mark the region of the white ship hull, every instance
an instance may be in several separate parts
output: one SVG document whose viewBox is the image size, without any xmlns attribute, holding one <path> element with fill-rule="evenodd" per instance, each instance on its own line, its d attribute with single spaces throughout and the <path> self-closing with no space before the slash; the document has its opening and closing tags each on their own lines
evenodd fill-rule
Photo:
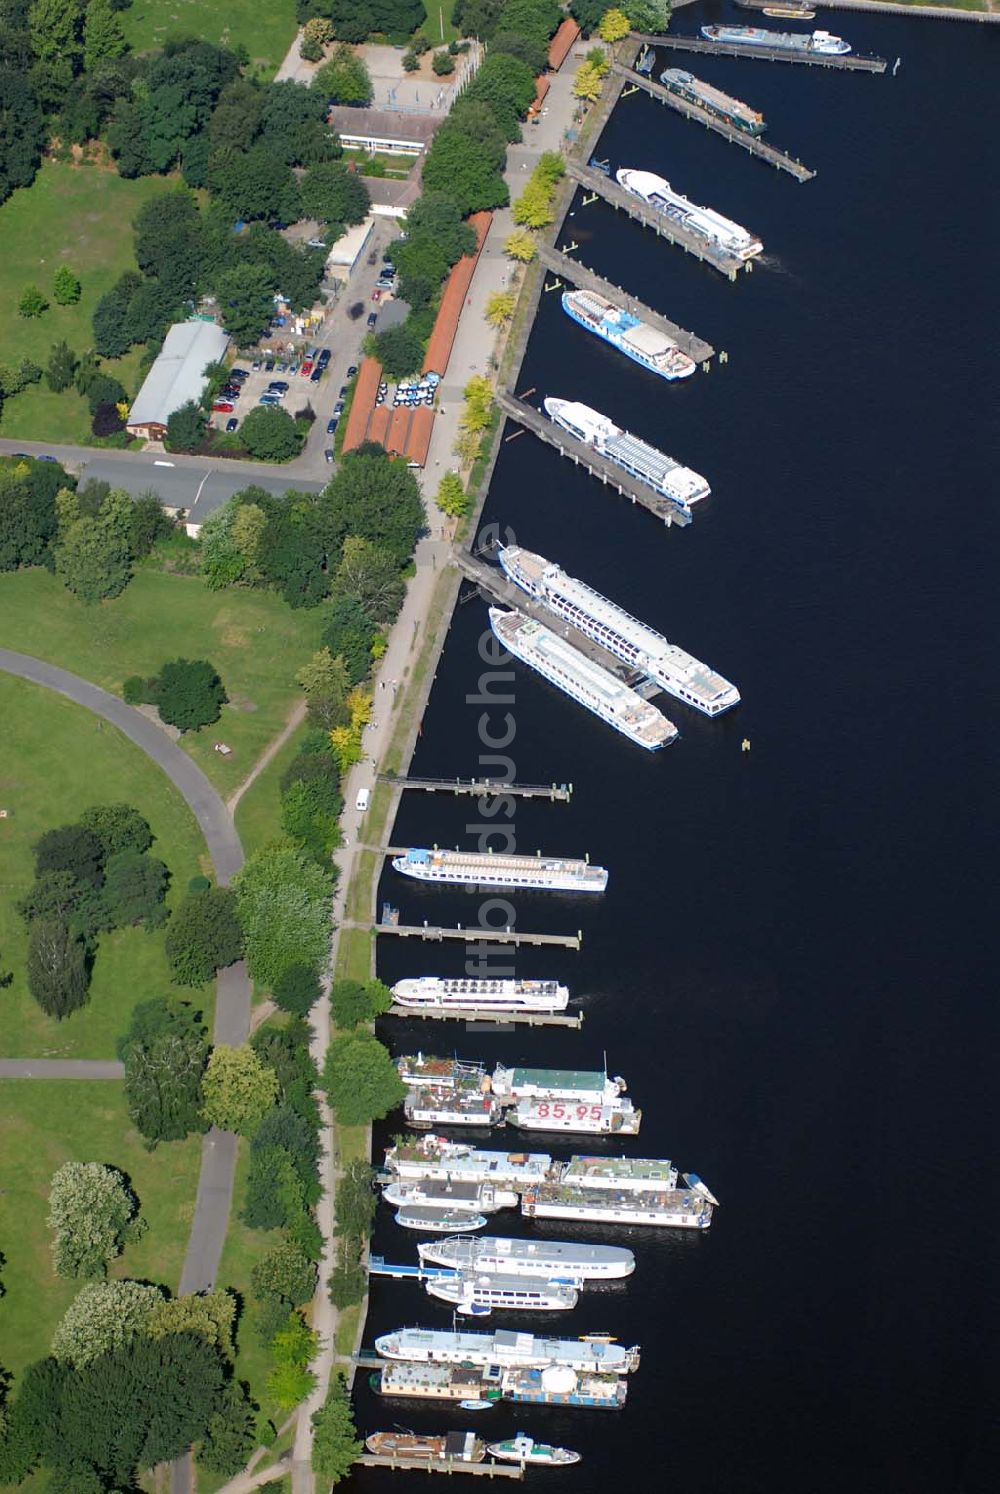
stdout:
<svg viewBox="0 0 1000 1494">
<path fill-rule="evenodd" d="M 441 1138 L 426 1138 L 437 1143 L 434 1150 L 425 1154 L 400 1156 L 398 1148 L 389 1148 L 386 1153 L 386 1165 L 399 1179 L 417 1179 L 475 1184 L 486 1182 L 513 1188 L 521 1188 L 542 1182 L 553 1165 L 549 1154 L 508 1152 L 500 1150 L 473 1148 L 467 1143 L 445 1141 Z"/>
<path fill-rule="evenodd" d="M 603 415 L 583 403 L 547 396 L 543 402 L 546 413 L 552 421 L 573 436 L 677 506 L 683 513 L 689 513 L 691 505 L 709 496 L 711 489 L 704 477 L 619 428 Z"/>
<path fill-rule="evenodd" d="M 498 558 L 505 575 L 522 590 L 627 665 L 638 670 L 673 697 L 708 716 L 719 716 L 740 702 L 739 691 L 730 682 L 587 585 L 569 576 L 557 565 L 536 554 L 518 547 L 501 547 Z"/>
<path fill-rule="evenodd" d="M 423 882 L 505 888 L 511 890 L 531 890 L 599 893 L 606 889 L 607 870 L 571 858 L 529 857 L 417 850 L 411 850 L 392 859 L 393 868 L 402 874 Z"/>
<path fill-rule="evenodd" d="M 421 1263 L 453 1269 L 475 1269 L 480 1272 L 514 1277 L 569 1280 L 578 1283 L 625 1279 L 635 1270 L 635 1258 L 631 1251 L 624 1248 L 529 1239 L 510 1239 L 495 1237 L 468 1239 L 459 1237 L 446 1241 L 421 1242 L 417 1247 Z"/>
<path fill-rule="evenodd" d="M 424 1206 L 449 1212 L 488 1213 L 517 1205 L 518 1195 L 512 1190 L 496 1188 L 491 1183 L 475 1187 L 418 1180 L 396 1180 L 383 1188 L 383 1198 L 393 1207 Z"/>
<path fill-rule="evenodd" d="M 391 1361 L 467 1365 L 473 1367 L 498 1366 L 519 1369 L 558 1367 L 572 1370 L 578 1374 L 589 1372 L 624 1374 L 638 1368 L 639 1350 L 603 1340 L 562 1340 L 538 1337 L 527 1333 L 472 1333 L 406 1328 L 377 1337 L 375 1347 L 381 1357 Z"/>
<path fill-rule="evenodd" d="M 621 168 L 616 173 L 616 180 L 623 188 L 736 260 L 744 262 L 760 254 L 763 249 L 762 243 L 741 226 L 712 210 L 695 204 L 672 188 L 669 182 L 653 173 L 632 168 Z"/>
<path fill-rule="evenodd" d="M 633 1108 L 630 1101 L 621 1102 L 617 1105 L 574 1104 L 560 1101 L 521 1101 L 508 1115 L 508 1123 L 520 1129 L 548 1132 L 565 1132 L 578 1134 L 635 1135 L 639 1132 L 642 1112 Z"/>
<path fill-rule="evenodd" d="M 400 1006 L 416 1009 L 423 1009 L 510 1013 L 525 1012 L 552 1014 L 565 1011 L 569 1000 L 568 987 L 552 981 L 484 980 L 451 980 L 433 977 L 421 977 L 401 980 L 392 987 L 394 1001 Z"/>
<path fill-rule="evenodd" d="M 522 614 L 491 607 L 489 613 L 491 628 L 507 650 L 557 688 L 633 742 L 648 750 L 657 750 L 676 739 L 677 728 L 639 695 L 557 635 Z"/>
<path fill-rule="evenodd" d="M 484 1128 L 492 1128 L 502 1124 L 504 1118 L 501 1109 L 487 1097 L 473 1105 L 449 1105 L 446 1099 L 438 1104 L 422 1090 L 409 1093 L 404 1102 L 404 1113 L 407 1123 L 414 1128 L 421 1129 L 437 1126 Z"/>
<path fill-rule="evenodd" d="M 460 1313 L 466 1308 L 523 1311 L 566 1311 L 576 1307 L 579 1292 L 570 1284 L 552 1282 L 536 1283 L 515 1278 L 508 1280 L 491 1277 L 469 1277 L 453 1279 L 431 1279 L 426 1282 L 427 1294 L 456 1308 Z"/>
<path fill-rule="evenodd" d="M 529 1193 L 522 1201 L 522 1211 L 526 1217 L 591 1222 L 604 1224 L 647 1225 L 672 1228 L 706 1229 L 711 1225 L 712 1207 L 700 1197 L 691 1196 L 688 1205 L 664 1206 L 656 1203 L 652 1197 L 639 1195 L 633 1198 L 587 1202 L 539 1198 Z"/>
</svg>

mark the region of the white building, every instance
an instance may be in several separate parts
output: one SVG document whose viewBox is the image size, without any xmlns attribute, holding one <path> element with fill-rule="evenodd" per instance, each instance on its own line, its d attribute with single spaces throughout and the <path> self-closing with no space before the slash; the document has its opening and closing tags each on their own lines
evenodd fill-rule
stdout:
<svg viewBox="0 0 1000 1494">
<path fill-rule="evenodd" d="M 213 322 L 194 320 L 174 325 L 169 329 L 160 352 L 145 379 L 130 410 L 126 424 L 131 434 L 150 440 L 163 440 L 169 416 L 188 402 L 199 402 L 205 385 L 205 370 L 208 365 L 222 361 L 229 344 L 229 338 L 225 331 Z"/>
</svg>

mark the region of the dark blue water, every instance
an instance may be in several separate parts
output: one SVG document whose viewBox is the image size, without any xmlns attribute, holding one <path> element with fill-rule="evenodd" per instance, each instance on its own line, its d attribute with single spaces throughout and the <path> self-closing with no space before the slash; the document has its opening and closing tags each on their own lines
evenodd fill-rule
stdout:
<svg viewBox="0 0 1000 1494">
<path fill-rule="evenodd" d="M 998 34 L 986 28 L 835 13 L 820 20 L 864 50 L 904 59 L 897 78 L 708 58 L 676 59 L 765 112 L 770 137 L 819 171 L 802 186 L 640 96 L 621 103 L 598 147 L 614 164 L 648 167 L 762 235 L 766 257 L 734 286 L 603 206 L 576 207 L 567 224 L 584 260 L 730 353 L 729 364 L 670 387 L 591 339 L 544 296 L 519 387 L 583 399 L 708 475 L 714 492 L 686 531 L 669 531 L 614 497 L 527 434 L 503 446 L 485 514 L 661 629 L 739 683 L 745 704 L 718 723 L 666 702 L 683 735 L 668 751 L 648 757 L 516 665 L 513 756 L 519 779 L 573 781 L 572 805 L 518 804 L 517 848 L 588 853 L 611 870 L 608 894 L 592 903 L 534 896 L 518 902 L 521 927 L 585 933 L 582 953 L 522 952 L 521 973 L 557 974 L 586 996 L 584 1029 L 472 1039 L 456 1027 L 391 1027 L 396 1051 L 431 1045 L 471 1057 L 599 1067 L 603 1049 L 645 1113 L 633 1150 L 698 1170 L 723 1203 L 706 1238 L 632 1231 L 639 1269 L 624 1290 L 589 1296 L 560 1330 L 608 1329 L 645 1350 L 622 1415 L 501 1408 L 479 1419 L 491 1437 L 526 1430 L 580 1448 L 586 1461 L 561 1481 L 577 1491 L 683 1489 L 688 1494 L 798 1494 L 802 1491 L 974 1494 L 996 1486 L 996 995 L 987 765 L 994 760 L 996 607 L 995 240 L 987 228 Z M 421 773 L 467 774 L 481 765 L 474 691 L 486 610 L 476 598 L 457 609 L 414 763 Z M 413 795 L 405 799 L 394 842 L 472 844 L 468 805 Z M 473 922 L 479 899 L 409 886 L 388 871 L 382 888 L 409 921 Z M 408 1284 L 376 1282 L 368 1337 L 402 1322 L 451 1323 Z M 462 1412 L 378 1401 L 359 1377 L 359 1426 L 467 1426 Z M 462 969 L 463 950 L 381 943 L 381 976 Z M 381 1216 L 375 1249 L 413 1260 L 414 1240 Z M 681 13 L 679 31 L 734 11 L 709 5 Z M 389 1488 L 389 1475 L 363 1473 L 358 1486 Z"/>
</svg>

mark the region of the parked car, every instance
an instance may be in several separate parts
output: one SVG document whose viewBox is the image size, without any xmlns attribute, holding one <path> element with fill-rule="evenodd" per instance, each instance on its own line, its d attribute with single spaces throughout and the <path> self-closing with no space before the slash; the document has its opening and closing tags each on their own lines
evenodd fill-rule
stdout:
<svg viewBox="0 0 1000 1494">
<path fill-rule="evenodd" d="M 376 285 L 371 294 L 371 300 L 374 302 L 379 302 L 381 298 L 382 292 L 380 288 Z"/>
<path fill-rule="evenodd" d="M 371 312 L 367 318 L 367 326 L 370 328 L 374 328 L 378 320 L 378 316 L 376 312 Z"/>
<path fill-rule="evenodd" d="M 229 377 L 231 381 L 242 382 L 249 377 L 249 371 L 241 367 L 233 367 L 230 371 Z"/>
<path fill-rule="evenodd" d="M 339 391 L 338 398 L 342 399 L 346 397 L 348 390 L 349 386 L 345 384 L 340 387 Z"/>
<path fill-rule="evenodd" d="M 318 359 L 319 363 L 325 367 L 329 362 L 332 356 L 330 348 L 323 348 L 319 350 Z"/>
<path fill-rule="evenodd" d="M 334 407 L 334 415 L 338 416 L 343 413 L 344 405 L 344 400 L 338 400 Z"/>
<path fill-rule="evenodd" d="M 225 429 L 227 433 L 231 433 L 237 430 L 239 423 L 238 419 L 234 418 L 230 418 L 226 423 Z"/>
<path fill-rule="evenodd" d="M 339 423 L 339 419 L 337 417 L 333 417 L 328 421 L 326 429 L 328 434 L 333 434 L 335 431 Z"/>
<path fill-rule="evenodd" d="M 308 359 L 302 363 L 300 371 L 302 377 L 307 377 L 313 372 L 313 362 Z"/>
<path fill-rule="evenodd" d="M 215 403 L 212 408 L 214 413 L 232 413 L 234 407 L 231 401 L 222 400 Z"/>
<path fill-rule="evenodd" d="M 259 397 L 258 405 L 269 406 L 279 406 L 281 402 L 281 396 L 275 393 L 270 393 L 266 392 Z"/>
<path fill-rule="evenodd" d="M 262 360 L 259 358 L 252 361 L 252 371 L 260 371 L 262 367 Z"/>
<path fill-rule="evenodd" d="M 288 381 L 278 380 L 269 382 L 267 389 L 268 392 L 279 394 L 286 394 L 290 387 Z"/>
<path fill-rule="evenodd" d="M 310 347 L 305 352 L 305 359 L 311 361 L 315 362 L 318 355 L 318 349 L 315 347 Z"/>
<path fill-rule="evenodd" d="M 321 366 L 317 365 L 312 371 L 310 375 L 310 381 L 317 384 L 323 376 L 324 370 Z"/>
<path fill-rule="evenodd" d="M 325 459 L 327 463 L 332 463 L 334 459 L 334 453 L 332 448 L 326 448 L 324 452 Z"/>
<path fill-rule="evenodd" d="M 268 358 L 265 362 L 264 367 L 265 371 L 270 372 L 274 370 L 275 366 L 275 360 L 272 358 Z"/>
<path fill-rule="evenodd" d="M 358 372 L 358 365 L 350 365 L 347 371 L 347 375 L 348 379 L 354 377 Z"/>
<path fill-rule="evenodd" d="M 287 371 L 291 374 L 296 374 L 299 370 L 300 365 L 297 361 L 293 361 L 288 364 Z"/>
</svg>

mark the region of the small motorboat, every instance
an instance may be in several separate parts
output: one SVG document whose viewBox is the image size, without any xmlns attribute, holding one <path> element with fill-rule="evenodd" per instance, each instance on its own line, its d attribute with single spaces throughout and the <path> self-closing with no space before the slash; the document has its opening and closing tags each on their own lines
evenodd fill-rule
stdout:
<svg viewBox="0 0 1000 1494">
<path fill-rule="evenodd" d="M 500 1461 L 559 1467 L 569 1466 L 581 1461 L 581 1455 L 576 1451 L 538 1442 L 524 1433 L 519 1433 L 513 1438 L 499 1442 L 487 1444 L 487 1451 L 491 1456 Z"/>
<path fill-rule="evenodd" d="M 494 1399 L 490 1399 L 484 1398 L 476 1400 L 463 1400 L 458 1403 L 460 1409 L 471 1412 L 491 1409 L 498 1402 Z"/>
<path fill-rule="evenodd" d="M 435 1208 L 428 1206 L 409 1206 L 399 1209 L 395 1215 L 395 1222 L 404 1228 L 428 1232 L 455 1233 L 477 1230 L 486 1226 L 488 1221 L 486 1215 L 445 1208 Z"/>
</svg>

